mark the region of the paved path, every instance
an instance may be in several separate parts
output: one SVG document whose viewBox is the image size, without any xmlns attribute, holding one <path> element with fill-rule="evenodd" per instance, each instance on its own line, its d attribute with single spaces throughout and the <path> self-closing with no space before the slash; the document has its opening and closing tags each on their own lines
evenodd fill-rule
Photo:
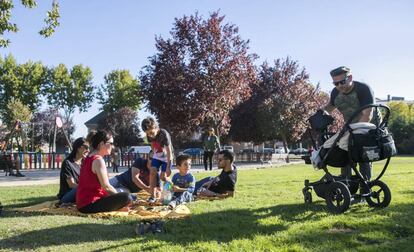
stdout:
<svg viewBox="0 0 414 252">
<path fill-rule="evenodd" d="M 52 170 L 35 170 L 23 170 L 22 173 L 26 176 L 24 177 L 5 176 L 5 172 L 0 172 L 0 187 L 11 186 L 23 186 L 36 185 L 55 184 L 59 184 L 59 179 L 60 169 Z M 250 164 L 243 163 L 237 164 L 238 169 L 242 170 L 247 169 L 256 169 L 274 167 L 282 166 L 287 164 L 283 162 L 271 163 L 273 164 L 266 163 L 262 164 L 258 163 L 248 163 Z M 192 173 L 206 172 L 202 165 L 193 165 L 191 169 Z M 114 176 L 118 173 L 112 173 L 112 170 L 108 169 L 110 178 Z M 213 171 L 209 171 L 206 173 L 212 173 L 217 174 L 217 168 L 213 168 Z M 123 167 L 119 168 L 119 173 L 124 171 L 128 168 Z M 289 164 L 294 164 L 300 162 L 298 161 L 294 161 Z M 302 163 L 304 161 L 299 161 Z"/>
</svg>

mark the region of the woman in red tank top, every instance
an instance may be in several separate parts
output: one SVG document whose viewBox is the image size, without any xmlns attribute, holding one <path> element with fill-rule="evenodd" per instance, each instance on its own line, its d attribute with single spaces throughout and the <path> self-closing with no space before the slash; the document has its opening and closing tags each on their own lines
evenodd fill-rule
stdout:
<svg viewBox="0 0 414 252">
<path fill-rule="evenodd" d="M 79 183 L 76 196 L 76 204 L 79 211 L 83 213 L 94 213 L 112 211 L 118 210 L 130 204 L 129 193 L 126 192 L 118 193 L 115 188 L 110 185 L 107 170 L 103 157 L 110 154 L 113 147 L 113 139 L 112 135 L 105 131 L 98 131 L 91 134 L 90 139 L 90 146 L 94 149 L 85 159 L 81 167 L 79 179 Z"/>
</svg>

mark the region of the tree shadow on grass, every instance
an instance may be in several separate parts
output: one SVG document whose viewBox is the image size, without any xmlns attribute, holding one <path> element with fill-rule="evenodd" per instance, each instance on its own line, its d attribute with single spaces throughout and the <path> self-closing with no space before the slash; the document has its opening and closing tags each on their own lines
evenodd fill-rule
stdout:
<svg viewBox="0 0 414 252">
<path fill-rule="evenodd" d="M 0 246 L 0 250 L 4 249 L 19 250 L 35 250 L 43 247 L 78 244 L 86 242 L 105 241 L 119 241 L 133 236 L 133 222 L 129 223 L 121 222 L 123 223 L 111 224 L 107 224 L 87 223 L 68 225 L 58 227 L 42 229 L 43 230 L 35 230 L 24 233 L 5 239 L 1 240 Z"/>
<path fill-rule="evenodd" d="M 31 197 L 19 199 L 19 201 L 15 203 L 9 204 L 4 206 L 5 209 L 9 209 L 25 207 L 34 205 L 42 203 L 48 201 L 56 200 L 57 199 L 56 196 L 45 196 L 41 197 Z"/>
<path fill-rule="evenodd" d="M 187 219 L 173 220 L 166 221 L 166 233 L 154 235 L 150 234 L 144 236 L 144 241 L 158 240 L 174 244 L 178 244 L 185 245 L 194 242 L 210 241 L 225 242 L 229 242 L 235 239 L 250 239 L 259 234 L 264 235 L 269 235 L 284 230 L 288 227 L 284 224 L 276 223 L 267 224 L 260 221 L 264 218 L 273 217 L 277 217 L 288 220 L 297 218 L 296 215 L 303 215 L 303 213 L 309 211 L 301 204 L 294 204 L 290 205 L 279 205 L 265 208 L 255 209 L 234 209 L 212 212 L 203 213 L 194 215 Z M 15 250 L 34 249 L 51 246 L 66 245 L 76 244 L 97 241 L 119 241 L 136 237 L 135 231 L 135 225 L 139 222 L 124 219 L 120 223 L 112 224 L 83 223 L 30 231 L 7 238 L 1 241 L 0 249 L 11 249 Z M 19 213 L 9 213 L 10 217 L 26 216 L 27 213 Z M 153 249 L 156 247 L 145 247 L 141 249 Z M 302 218 L 312 218 L 311 215 L 307 215 Z M 32 216 L 44 215 L 33 213 Z M 118 246 L 123 246 L 128 244 L 122 244 Z M 317 209 L 321 207 L 316 206 Z"/>
<path fill-rule="evenodd" d="M 132 246 L 140 250 L 154 250 L 166 244 L 185 246 L 191 246 L 199 242 L 209 242 L 226 243 L 240 239 L 253 239 L 257 235 L 261 236 L 272 235 L 290 228 L 293 223 L 309 221 L 314 222 L 327 217 L 326 205 L 322 202 L 318 202 L 309 206 L 302 204 L 292 204 L 278 205 L 253 209 L 233 209 L 195 214 L 188 219 L 170 220 L 166 222 L 166 233 L 154 235 L 149 233 L 142 237 L 136 235 L 134 231 L 137 221 L 126 220 L 115 223 L 83 223 L 30 231 L 18 234 L 2 240 L 0 244 L 0 249 L 27 250 L 53 246 L 78 244 L 99 241 L 116 241 L 112 246 L 112 249 L 133 244 L 130 239 L 135 238 L 142 239 Z M 329 237 L 346 246 L 347 241 L 353 243 L 355 247 L 364 244 L 382 244 L 383 241 L 370 238 L 367 234 L 373 230 L 382 230 L 398 240 L 412 237 L 414 233 L 411 222 L 406 219 L 414 214 L 414 206 L 410 204 L 399 204 L 382 210 L 372 210 L 373 215 L 381 214 L 385 216 L 382 221 L 374 221 L 369 224 L 369 229 L 361 226 L 350 227 L 350 229 L 367 236 L 361 236 L 360 244 L 356 244 L 352 237 L 353 231 L 349 233 L 329 233 L 326 229 L 321 229 L 310 232 L 297 233 L 285 238 L 287 243 L 294 243 L 303 240 L 307 243 L 306 247 L 312 248 L 323 237 Z M 361 213 L 346 212 L 352 218 L 358 217 Z M 111 248 L 102 248 L 97 247 L 97 251 L 103 251 Z M 339 222 L 338 226 L 344 225 Z"/>
<path fill-rule="evenodd" d="M 237 239 L 252 239 L 258 235 L 271 235 L 288 229 L 290 225 L 290 221 L 296 221 L 317 220 L 323 217 L 325 213 L 319 214 L 320 211 L 325 212 L 325 208 L 322 204 L 318 204 L 306 206 L 303 204 L 286 204 L 254 209 L 234 209 L 222 211 L 198 214 L 192 216 L 188 219 L 167 221 L 166 226 L 167 233 L 155 236 L 151 235 L 146 237 L 146 241 L 155 240 L 161 240 L 170 243 L 184 246 L 199 242 L 209 242 L 214 241 L 220 243 L 227 243 Z M 150 250 L 157 249 L 157 247 L 148 247 L 143 250 Z M 279 221 L 274 219 L 284 220 Z"/>
</svg>

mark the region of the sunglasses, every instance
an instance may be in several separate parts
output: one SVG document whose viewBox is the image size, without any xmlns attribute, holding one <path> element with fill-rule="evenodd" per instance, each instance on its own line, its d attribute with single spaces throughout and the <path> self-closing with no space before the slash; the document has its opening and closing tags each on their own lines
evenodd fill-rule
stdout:
<svg viewBox="0 0 414 252">
<path fill-rule="evenodd" d="M 340 81 L 334 82 L 333 83 L 335 86 L 342 85 L 346 84 L 348 79 L 348 77 L 344 77 L 346 78 Z"/>
</svg>

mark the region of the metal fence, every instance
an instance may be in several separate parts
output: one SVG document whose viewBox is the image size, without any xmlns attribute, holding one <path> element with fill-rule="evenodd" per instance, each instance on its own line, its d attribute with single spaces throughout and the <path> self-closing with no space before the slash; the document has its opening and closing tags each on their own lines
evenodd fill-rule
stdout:
<svg viewBox="0 0 414 252">
<path fill-rule="evenodd" d="M 67 157 L 68 153 L 25 153 L 21 152 L 19 153 L 13 153 L 12 157 L 12 161 L 19 166 L 21 170 L 34 169 L 60 169 L 62 163 L 66 157 Z M 275 162 L 286 160 L 287 154 L 252 153 L 236 153 L 235 156 L 235 161 L 241 163 L 258 163 L 270 161 Z M 119 165 L 125 167 L 131 167 L 134 161 L 139 157 L 148 158 L 146 154 L 140 155 L 136 153 L 124 153 L 119 161 Z M 193 155 L 192 158 L 192 165 L 203 165 L 203 155 Z M 112 166 L 111 165 L 111 161 L 109 156 L 104 158 L 108 167 Z M 217 153 L 213 158 L 213 163 L 217 163 Z M 290 159 L 300 158 L 300 157 L 288 155 Z"/>
</svg>

